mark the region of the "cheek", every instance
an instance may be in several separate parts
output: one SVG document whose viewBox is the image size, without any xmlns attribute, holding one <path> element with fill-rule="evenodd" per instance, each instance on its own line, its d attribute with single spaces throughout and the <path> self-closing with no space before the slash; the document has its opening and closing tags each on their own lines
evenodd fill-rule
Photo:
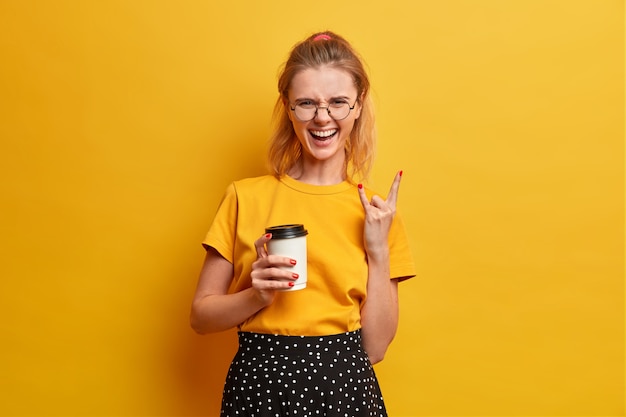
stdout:
<svg viewBox="0 0 626 417">
<path fill-rule="evenodd" d="M 302 131 L 304 130 L 302 126 L 302 123 L 290 116 L 291 129 L 294 136 L 297 136 L 299 139 L 301 135 L 302 137 Z"/>
<path fill-rule="evenodd" d="M 357 118 L 355 116 L 355 118 L 350 121 L 351 122 L 347 122 L 342 126 L 341 127 L 346 137 L 349 137 L 351 134 L 357 122 Z"/>
<path fill-rule="evenodd" d="M 291 123 L 293 131 L 297 134 L 299 135 L 303 134 L 300 132 L 303 132 L 307 130 L 302 122 L 300 122 L 297 120 L 291 120 Z"/>
<path fill-rule="evenodd" d="M 298 141 L 302 142 L 306 142 L 308 131 L 301 123 L 296 122 L 292 122 L 293 135 Z"/>
</svg>

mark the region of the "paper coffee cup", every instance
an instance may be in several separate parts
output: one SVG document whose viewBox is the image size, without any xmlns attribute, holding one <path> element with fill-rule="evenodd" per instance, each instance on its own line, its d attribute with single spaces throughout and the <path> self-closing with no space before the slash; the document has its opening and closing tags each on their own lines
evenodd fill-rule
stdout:
<svg viewBox="0 0 626 417">
<path fill-rule="evenodd" d="M 291 224 L 289 225 L 283 225 L 268 227 L 265 230 L 266 233 L 271 233 L 272 237 L 267 243 L 267 248 L 268 254 L 285 256 L 296 260 L 296 264 L 292 267 L 285 267 L 281 268 L 298 274 L 300 276 L 294 282 L 294 286 L 284 290 L 287 291 L 293 291 L 306 288 L 307 282 L 307 250 L 306 237 L 308 232 L 302 224 Z"/>
</svg>

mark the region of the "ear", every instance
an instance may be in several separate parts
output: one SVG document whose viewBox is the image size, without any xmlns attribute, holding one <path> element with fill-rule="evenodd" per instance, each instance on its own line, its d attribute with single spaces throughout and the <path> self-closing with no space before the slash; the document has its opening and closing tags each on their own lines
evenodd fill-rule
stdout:
<svg viewBox="0 0 626 417">
<path fill-rule="evenodd" d="M 358 105 L 355 109 L 355 120 L 359 119 L 360 115 L 361 115 L 362 105 L 364 102 L 364 94 L 361 94 L 358 101 Z"/>
</svg>

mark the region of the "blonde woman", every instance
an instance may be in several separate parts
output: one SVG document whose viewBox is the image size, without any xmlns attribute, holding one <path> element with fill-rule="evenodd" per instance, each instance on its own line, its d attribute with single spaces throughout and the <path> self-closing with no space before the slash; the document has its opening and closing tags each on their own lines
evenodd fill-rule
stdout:
<svg viewBox="0 0 626 417">
<path fill-rule="evenodd" d="M 396 207 L 402 172 L 397 173 L 385 199 L 362 186 L 371 166 L 375 145 L 374 119 L 369 94 L 369 80 L 360 57 L 345 39 L 333 32 L 327 31 L 312 35 L 294 46 L 279 78 L 279 93 L 274 114 L 275 127 L 269 150 L 270 175 L 236 181 L 229 186 L 203 244 L 207 251 L 192 307 L 191 325 L 199 333 L 215 332 L 237 327 L 240 346 L 227 375 L 222 402 L 221 416 L 387 416 L 385 405 L 372 365 L 382 360 L 398 326 L 398 283 L 415 275 L 407 237 Z M 267 244 L 272 238 L 272 233 L 263 233 L 266 226 L 303 223 L 307 230 L 307 288 L 295 291 L 299 277 L 292 268 L 298 260 L 267 253 Z"/>
</svg>

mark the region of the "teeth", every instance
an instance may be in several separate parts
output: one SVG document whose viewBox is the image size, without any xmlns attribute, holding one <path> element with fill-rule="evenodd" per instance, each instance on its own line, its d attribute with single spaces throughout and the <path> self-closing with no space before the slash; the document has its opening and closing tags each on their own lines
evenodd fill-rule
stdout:
<svg viewBox="0 0 626 417">
<path fill-rule="evenodd" d="M 310 131 L 310 132 L 313 136 L 325 138 L 331 136 L 335 133 L 336 133 L 337 129 L 331 129 L 333 130 L 321 131 Z"/>
</svg>

